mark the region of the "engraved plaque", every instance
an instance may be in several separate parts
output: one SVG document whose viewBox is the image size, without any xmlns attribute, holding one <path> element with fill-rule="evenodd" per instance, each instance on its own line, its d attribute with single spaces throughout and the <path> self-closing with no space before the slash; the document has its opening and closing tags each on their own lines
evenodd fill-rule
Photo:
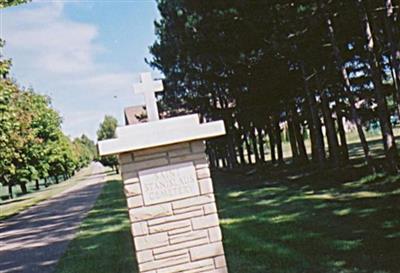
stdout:
<svg viewBox="0 0 400 273">
<path fill-rule="evenodd" d="M 147 205 L 166 202 L 178 199 L 199 195 L 199 186 L 197 181 L 195 168 L 193 163 L 182 163 L 184 164 L 179 164 L 139 171 L 139 178 L 141 182 L 144 203 Z"/>
</svg>

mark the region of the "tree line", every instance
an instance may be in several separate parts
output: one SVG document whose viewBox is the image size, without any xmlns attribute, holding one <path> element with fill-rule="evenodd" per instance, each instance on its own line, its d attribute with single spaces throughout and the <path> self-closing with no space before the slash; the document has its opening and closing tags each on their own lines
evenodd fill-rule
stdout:
<svg viewBox="0 0 400 273">
<path fill-rule="evenodd" d="M 46 188 L 49 184 L 50 177 L 58 184 L 60 177 L 66 179 L 73 175 L 76 171 L 86 166 L 96 157 L 97 151 L 94 142 L 84 135 L 79 138 L 72 140 L 62 132 L 61 127 L 62 120 L 60 116 L 51 106 L 50 98 L 36 93 L 31 89 L 21 88 L 9 75 L 12 61 L 1 58 L 0 63 L 0 182 L 3 186 L 8 187 L 9 197 L 13 198 L 13 187 L 19 185 L 23 194 L 28 193 L 27 182 L 35 181 L 36 190 L 39 190 L 40 186 L 39 180 L 43 178 Z"/>
<path fill-rule="evenodd" d="M 376 163 L 372 158 L 365 131 L 372 126 L 380 128 L 386 158 L 384 167 L 390 172 L 397 172 L 399 163 L 393 124 L 400 112 L 400 42 L 399 3 L 391 0 L 320 0 L 224 1 L 220 0 L 212 1 L 157 0 L 161 19 L 155 22 L 157 39 L 150 48 L 152 58 L 146 61 L 165 75 L 165 92 L 160 102 L 163 109 L 173 116 L 183 112 L 198 112 L 203 120 L 224 119 L 227 129 L 227 136 L 223 139 L 210 142 L 207 148 L 212 164 L 216 165 L 222 161 L 223 166 L 231 168 L 251 163 L 263 163 L 266 159 L 265 146 L 267 139 L 272 163 L 284 163 L 281 124 L 286 124 L 290 146 L 294 163 L 313 162 L 322 168 L 328 166 L 340 167 L 349 161 L 348 137 L 344 123 L 345 119 L 353 124 L 363 151 L 365 163 L 373 169 Z M 311 140 L 311 157 L 307 152 L 305 140 L 308 136 Z"/>
</svg>

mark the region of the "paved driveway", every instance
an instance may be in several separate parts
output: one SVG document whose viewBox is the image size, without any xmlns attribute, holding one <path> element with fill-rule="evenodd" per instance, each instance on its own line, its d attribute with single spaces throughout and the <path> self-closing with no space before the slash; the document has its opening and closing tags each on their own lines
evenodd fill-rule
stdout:
<svg viewBox="0 0 400 273">
<path fill-rule="evenodd" d="M 49 200 L 43 202 L 14 217 L 11 218 L 0 224 L 0 273 L 31 273 L 36 272 L 44 273 L 53 272 L 59 259 L 65 251 L 69 243 L 74 237 L 78 227 L 96 200 L 100 193 L 105 180 L 104 167 L 99 163 L 94 163 L 90 166 L 92 171 L 90 176 L 85 177 L 83 181 L 65 191 Z"/>
</svg>

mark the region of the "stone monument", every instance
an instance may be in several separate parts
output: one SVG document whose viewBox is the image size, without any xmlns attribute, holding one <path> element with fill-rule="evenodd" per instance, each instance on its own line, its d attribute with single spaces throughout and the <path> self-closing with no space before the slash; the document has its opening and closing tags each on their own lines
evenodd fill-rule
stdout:
<svg viewBox="0 0 400 273">
<path fill-rule="evenodd" d="M 205 150 L 204 139 L 225 135 L 224 123 L 220 121 L 200 124 L 198 115 L 190 115 L 160 120 L 154 93 L 163 90 L 162 81 L 153 81 L 150 73 L 143 73 L 139 84 L 134 85 L 135 93 L 144 93 L 149 122 L 120 127 L 116 131 L 117 138 L 99 142 L 99 155 L 108 155 L 117 154 L 119 158 L 134 242 L 140 273 L 205 272 L 228 273 L 222 241 L 222 237 L 213 190 L 213 186 Z"/>
</svg>

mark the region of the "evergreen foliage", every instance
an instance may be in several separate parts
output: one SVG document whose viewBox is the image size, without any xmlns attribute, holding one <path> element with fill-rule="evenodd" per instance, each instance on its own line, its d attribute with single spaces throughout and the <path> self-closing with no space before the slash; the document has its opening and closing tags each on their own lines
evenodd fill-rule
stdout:
<svg viewBox="0 0 400 273">
<path fill-rule="evenodd" d="M 238 165 L 265 161 L 266 138 L 268 138 L 272 162 L 283 164 L 282 139 L 283 131 L 288 132 L 294 161 L 303 163 L 309 161 L 304 145 L 304 138 L 310 135 L 312 143 L 312 161 L 323 167 L 327 165 L 339 166 L 346 163 L 349 158 L 344 122 L 344 118 L 356 126 L 367 164 L 374 168 L 365 138 L 365 131 L 376 126 L 381 129 L 382 139 L 386 154 L 386 169 L 394 173 L 398 168 L 397 150 L 391 122 L 399 116 L 400 72 L 399 8 L 398 3 L 390 0 L 359 0 L 343 1 L 321 0 L 293 1 L 207 1 L 157 0 L 161 18 L 155 23 L 157 39 L 150 48 L 152 59 L 146 61 L 165 75 L 165 91 L 160 104 L 171 116 L 177 114 L 173 109 L 184 109 L 188 112 L 199 112 L 205 120 L 224 119 L 228 133 L 225 139 L 208 143 L 208 153 L 213 164 L 231 168 Z"/>
</svg>

